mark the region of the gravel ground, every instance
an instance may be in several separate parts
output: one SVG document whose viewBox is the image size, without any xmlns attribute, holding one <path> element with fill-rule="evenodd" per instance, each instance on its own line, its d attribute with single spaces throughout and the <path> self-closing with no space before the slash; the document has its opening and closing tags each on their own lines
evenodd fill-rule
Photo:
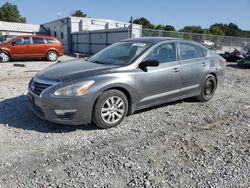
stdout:
<svg viewBox="0 0 250 188">
<path fill-rule="evenodd" d="M 92 125 L 84 126 L 66 126 L 51 124 L 34 116 L 29 109 L 26 95 L 27 91 L 27 83 L 36 72 L 52 63 L 40 62 L 25 62 L 26 67 L 14 67 L 12 63 L 0 64 L 0 176 L 0 187 L 112 187 L 250 187 L 250 73 L 250 69 L 241 69 L 231 63 L 227 67 L 225 82 L 217 91 L 213 99 L 206 103 L 199 103 L 192 99 L 183 100 L 143 111 L 127 117 L 119 127 L 107 130 L 101 130 Z"/>
</svg>

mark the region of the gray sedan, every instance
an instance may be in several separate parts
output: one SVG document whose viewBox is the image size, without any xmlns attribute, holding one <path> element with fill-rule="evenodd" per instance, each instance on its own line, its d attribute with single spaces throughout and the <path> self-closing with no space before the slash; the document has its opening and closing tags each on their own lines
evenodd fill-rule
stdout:
<svg viewBox="0 0 250 188">
<path fill-rule="evenodd" d="M 199 44 L 194 42 L 171 38 L 137 38 L 122 41 L 114 44 L 108 47 L 86 60 L 82 59 L 59 63 L 49 67 L 34 76 L 30 82 L 28 96 L 34 113 L 40 117 L 49 121 L 61 124 L 79 125 L 93 123 L 102 128 L 110 128 L 116 126 L 122 122 L 125 116 L 133 113 L 139 110 L 161 104 L 185 98 L 194 97 L 199 101 L 209 101 L 213 96 L 218 85 L 223 79 L 225 67 L 225 60 L 219 56 Z"/>
</svg>

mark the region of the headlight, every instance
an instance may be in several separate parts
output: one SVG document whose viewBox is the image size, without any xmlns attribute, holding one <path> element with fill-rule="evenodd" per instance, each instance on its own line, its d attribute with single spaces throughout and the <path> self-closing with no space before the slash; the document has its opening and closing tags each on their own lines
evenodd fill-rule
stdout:
<svg viewBox="0 0 250 188">
<path fill-rule="evenodd" d="M 63 88 L 61 88 L 55 91 L 54 94 L 56 96 L 83 96 L 85 95 L 87 90 L 96 82 L 92 80 L 93 81 L 87 81 L 74 84 L 67 86 Z"/>
</svg>

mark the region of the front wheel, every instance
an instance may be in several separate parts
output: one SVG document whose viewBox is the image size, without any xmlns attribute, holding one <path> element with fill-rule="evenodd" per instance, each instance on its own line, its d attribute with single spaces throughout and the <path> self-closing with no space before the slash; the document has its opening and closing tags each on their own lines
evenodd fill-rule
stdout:
<svg viewBox="0 0 250 188">
<path fill-rule="evenodd" d="M 9 62 L 10 61 L 10 57 L 8 53 L 4 51 L 0 51 L 0 62 L 4 62 L 2 63 Z"/>
<path fill-rule="evenodd" d="M 217 83 L 216 79 L 213 75 L 209 74 L 210 75 L 207 75 L 204 81 L 202 86 L 200 95 L 196 97 L 197 100 L 202 102 L 209 101 L 213 96 L 217 87 Z"/>
<path fill-rule="evenodd" d="M 58 56 L 57 52 L 53 51 L 49 51 L 47 55 L 47 60 L 51 62 L 57 61 L 58 60 Z"/>
<path fill-rule="evenodd" d="M 103 93 L 97 100 L 94 108 L 93 115 L 93 121 L 98 127 L 106 129 L 119 125 L 123 120 L 127 114 L 128 110 L 128 101 L 126 97 L 121 91 L 115 90 L 108 90 Z"/>
</svg>

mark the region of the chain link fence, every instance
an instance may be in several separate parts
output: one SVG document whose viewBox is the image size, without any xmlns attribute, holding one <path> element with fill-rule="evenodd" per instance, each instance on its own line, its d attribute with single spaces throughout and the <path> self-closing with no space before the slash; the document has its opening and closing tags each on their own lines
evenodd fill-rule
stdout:
<svg viewBox="0 0 250 188">
<path fill-rule="evenodd" d="M 166 37 L 179 38 L 187 40 L 192 40 L 197 42 L 218 53 L 231 52 L 235 50 L 233 49 L 241 50 L 245 47 L 250 47 L 250 38 L 235 37 L 203 34 L 180 32 L 167 31 L 161 30 L 157 30 L 134 27 L 131 30 L 131 26 L 127 28 L 122 28 L 101 30 L 97 30 L 81 32 L 77 32 L 72 34 L 71 43 L 72 53 L 77 53 L 87 55 L 91 55 L 96 53 L 104 48 L 109 45 L 122 40 L 130 38 L 147 37 Z"/>
<path fill-rule="evenodd" d="M 232 52 L 235 48 L 239 50 L 241 50 L 245 47 L 250 45 L 250 38 L 234 37 L 217 35 L 201 34 L 194 33 L 178 32 L 159 30 L 147 29 L 143 28 L 141 32 L 142 37 L 151 37 L 155 36 L 160 37 L 166 37 L 181 38 L 187 40 L 192 40 L 194 41 L 202 44 L 208 48 L 217 52 L 217 53 Z"/>
</svg>

